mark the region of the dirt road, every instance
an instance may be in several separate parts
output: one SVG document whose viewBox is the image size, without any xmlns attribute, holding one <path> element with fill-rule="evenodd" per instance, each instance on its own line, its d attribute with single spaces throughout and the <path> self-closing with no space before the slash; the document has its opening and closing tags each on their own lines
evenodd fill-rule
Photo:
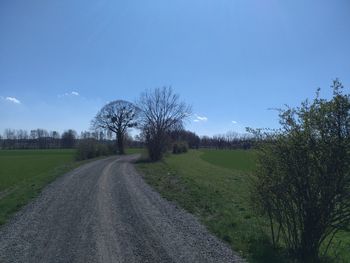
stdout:
<svg viewBox="0 0 350 263">
<path fill-rule="evenodd" d="M 34 201 L 21 210 L 9 223 L 0 229 L 0 262 L 104 262 L 109 263 L 130 262 L 241 262 L 240 258 L 233 253 L 227 246 L 208 233 L 204 227 L 199 224 L 195 218 L 162 198 L 145 183 L 141 177 L 135 170 L 131 162 L 138 157 L 137 156 L 113 157 L 89 163 L 61 177 L 45 188 L 41 195 Z"/>
</svg>

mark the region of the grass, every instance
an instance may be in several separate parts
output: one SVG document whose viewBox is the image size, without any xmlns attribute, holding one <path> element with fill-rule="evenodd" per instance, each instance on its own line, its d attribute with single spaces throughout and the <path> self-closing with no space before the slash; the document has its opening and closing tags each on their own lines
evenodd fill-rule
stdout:
<svg viewBox="0 0 350 263">
<path fill-rule="evenodd" d="M 144 155 L 146 153 L 146 149 L 144 148 L 126 148 L 126 154 L 139 154 L 137 153 Z"/>
<path fill-rule="evenodd" d="M 244 172 L 251 172 L 254 170 L 256 162 L 256 157 L 254 151 L 240 150 L 202 150 L 203 154 L 200 155 L 200 158 L 205 161 L 210 163 L 221 167 Z"/>
<path fill-rule="evenodd" d="M 75 150 L 66 149 L 62 150 L 0 150 L 0 225 L 5 223 L 9 219 L 10 215 L 17 211 L 31 199 L 38 195 L 43 187 L 48 183 L 52 181 L 58 176 L 76 167 L 85 162 L 74 162 Z"/>
<path fill-rule="evenodd" d="M 13 213 L 17 211 L 30 200 L 39 194 L 44 186 L 51 182 L 59 176 L 75 168 L 84 163 L 98 158 L 82 161 L 75 161 L 76 154 L 76 150 L 72 149 L 57 149 L 53 150 L 0 150 L 0 225 L 4 224 L 10 217 Z M 145 151 L 140 148 L 127 149 L 127 154 L 138 153 L 142 153 Z"/>
<path fill-rule="evenodd" d="M 348 231 L 343 231 L 338 233 L 334 240 L 332 247 L 330 249 L 330 256 L 334 259 L 333 262 L 342 263 L 346 263 L 350 262 L 350 232 Z"/>
<path fill-rule="evenodd" d="M 233 169 L 229 169 L 215 165 L 204 160 L 213 153 L 209 151 L 190 151 L 188 154 L 170 155 L 161 162 L 153 163 L 139 162 L 138 167 L 143 173 L 146 181 L 158 190 L 165 198 L 175 201 L 181 206 L 190 212 L 198 216 L 209 230 L 228 243 L 243 256 L 250 259 L 253 262 L 282 262 L 282 259 L 275 255 L 271 250 L 264 234 L 268 225 L 263 218 L 259 218 L 255 216 L 250 205 L 249 198 L 249 188 L 246 165 L 241 165 L 237 162 Z M 253 158 L 254 152 L 247 152 L 247 156 Z M 231 166 L 227 157 L 224 166 Z M 227 152 L 223 151 L 218 153 L 227 156 Z"/>
<path fill-rule="evenodd" d="M 176 202 L 188 211 L 196 215 L 209 230 L 223 240 L 250 262 L 288 262 L 283 250 L 273 250 L 269 240 L 269 225 L 266 219 L 257 216 L 250 203 L 249 186 L 249 175 L 255 167 L 255 152 L 238 150 L 227 151 L 223 150 L 205 150 L 201 151 L 190 151 L 186 154 L 174 155 L 168 155 L 163 161 L 154 163 L 140 162 L 136 165 L 144 175 L 145 180 L 161 193 L 166 198 Z M 336 262 L 350 262 L 350 235 L 346 231 L 338 235 L 337 239 L 342 241 L 338 248 L 338 252 Z"/>
</svg>

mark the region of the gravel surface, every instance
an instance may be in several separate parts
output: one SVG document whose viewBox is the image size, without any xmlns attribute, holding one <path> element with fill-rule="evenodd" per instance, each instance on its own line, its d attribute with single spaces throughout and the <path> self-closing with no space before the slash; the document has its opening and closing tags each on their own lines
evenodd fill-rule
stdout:
<svg viewBox="0 0 350 263">
<path fill-rule="evenodd" d="M 244 262 L 229 247 L 210 234 L 193 216 L 164 199 L 143 181 L 142 177 L 137 173 L 132 164 L 138 155 L 121 157 L 113 157 L 88 163 L 59 178 L 44 189 L 40 196 L 15 215 L 11 221 L 0 229 L 0 262 L 107 262 L 182 262 Z"/>
</svg>

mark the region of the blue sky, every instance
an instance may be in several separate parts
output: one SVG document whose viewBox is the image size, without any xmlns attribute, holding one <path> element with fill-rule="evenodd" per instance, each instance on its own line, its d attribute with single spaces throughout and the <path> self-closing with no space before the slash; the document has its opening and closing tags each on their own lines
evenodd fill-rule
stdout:
<svg viewBox="0 0 350 263">
<path fill-rule="evenodd" d="M 129 0 L 91 1 L 87 0 L 29 1 L 4 0 L 0 2 L 0 132 L 6 128 L 43 128 L 60 131 L 70 128 L 80 131 L 88 129 L 90 121 L 99 109 L 107 102 L 115 99 L 136 100 L 143 90 L 167 85 L 172 87 L 188 103 L 192 105 L 194 114 L 187 123 L 187 128 L 201 135 L 223 133 L 232 130 L 243 133 L 245 127 L 278 127 L 277 113 L 268 109 L 287 105 L 296 106 L 305 98 L 312 97 L 319 86 L 323 97 L 329 97 L 331 93 L 329 87 L 333 79 L 339 77 L 349 92 L 350 81 L 350 1 L 260 0 L 149 0 L 141 1 Z"/>
</svg>

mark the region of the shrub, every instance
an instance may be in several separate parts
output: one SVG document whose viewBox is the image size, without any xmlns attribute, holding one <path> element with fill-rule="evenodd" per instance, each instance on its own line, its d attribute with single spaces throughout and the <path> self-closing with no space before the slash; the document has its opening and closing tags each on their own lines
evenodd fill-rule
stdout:
<svg viewBox="0 0 350 263">
<path fill-rule="evenodd" d="M 77 148 L 76 159 L 78 160 L 82 160 L 89 159 L 101 156 L 106 156 L 112 154 L 113 154 L 113 146 L 108 144 L 104 144 L 99 142 L 94 139 L 83 139 L 85 140 L 80 140 L 80 141 Z"/>
<path fill-rule="evenodd" d="M 172 153 L 175 154 L 186 153 L 188 150 L 188 146 L 187 142 L 183 142 L 179 141 L 180 142 L 175 142 L 173 145 L 172 149 Z"/>
<path fill-rule="evenodd" d="M 325 254 L 336 233 L 350 224 L 350 107 L 349 95 L 342 94 L 342 84 L 336 80 L 333 85 L 333 98 L 329 100 L 320 99 L 318 95 L 312 103 L 306 102 L 296 109 L 290 108 L 280 111 L 281 130 L 268 133 L 256 132 L 264 141 L 259 148 L 258 168 L 253 190 L 254 199 L 261 211 L 267 215 L 270 219 L 272 241 L 276 245 L 281 237 L 292 255 L 302 262 L 318 262 L 320 257 L 320 246 L 325 247 Z"/>
</svg>

